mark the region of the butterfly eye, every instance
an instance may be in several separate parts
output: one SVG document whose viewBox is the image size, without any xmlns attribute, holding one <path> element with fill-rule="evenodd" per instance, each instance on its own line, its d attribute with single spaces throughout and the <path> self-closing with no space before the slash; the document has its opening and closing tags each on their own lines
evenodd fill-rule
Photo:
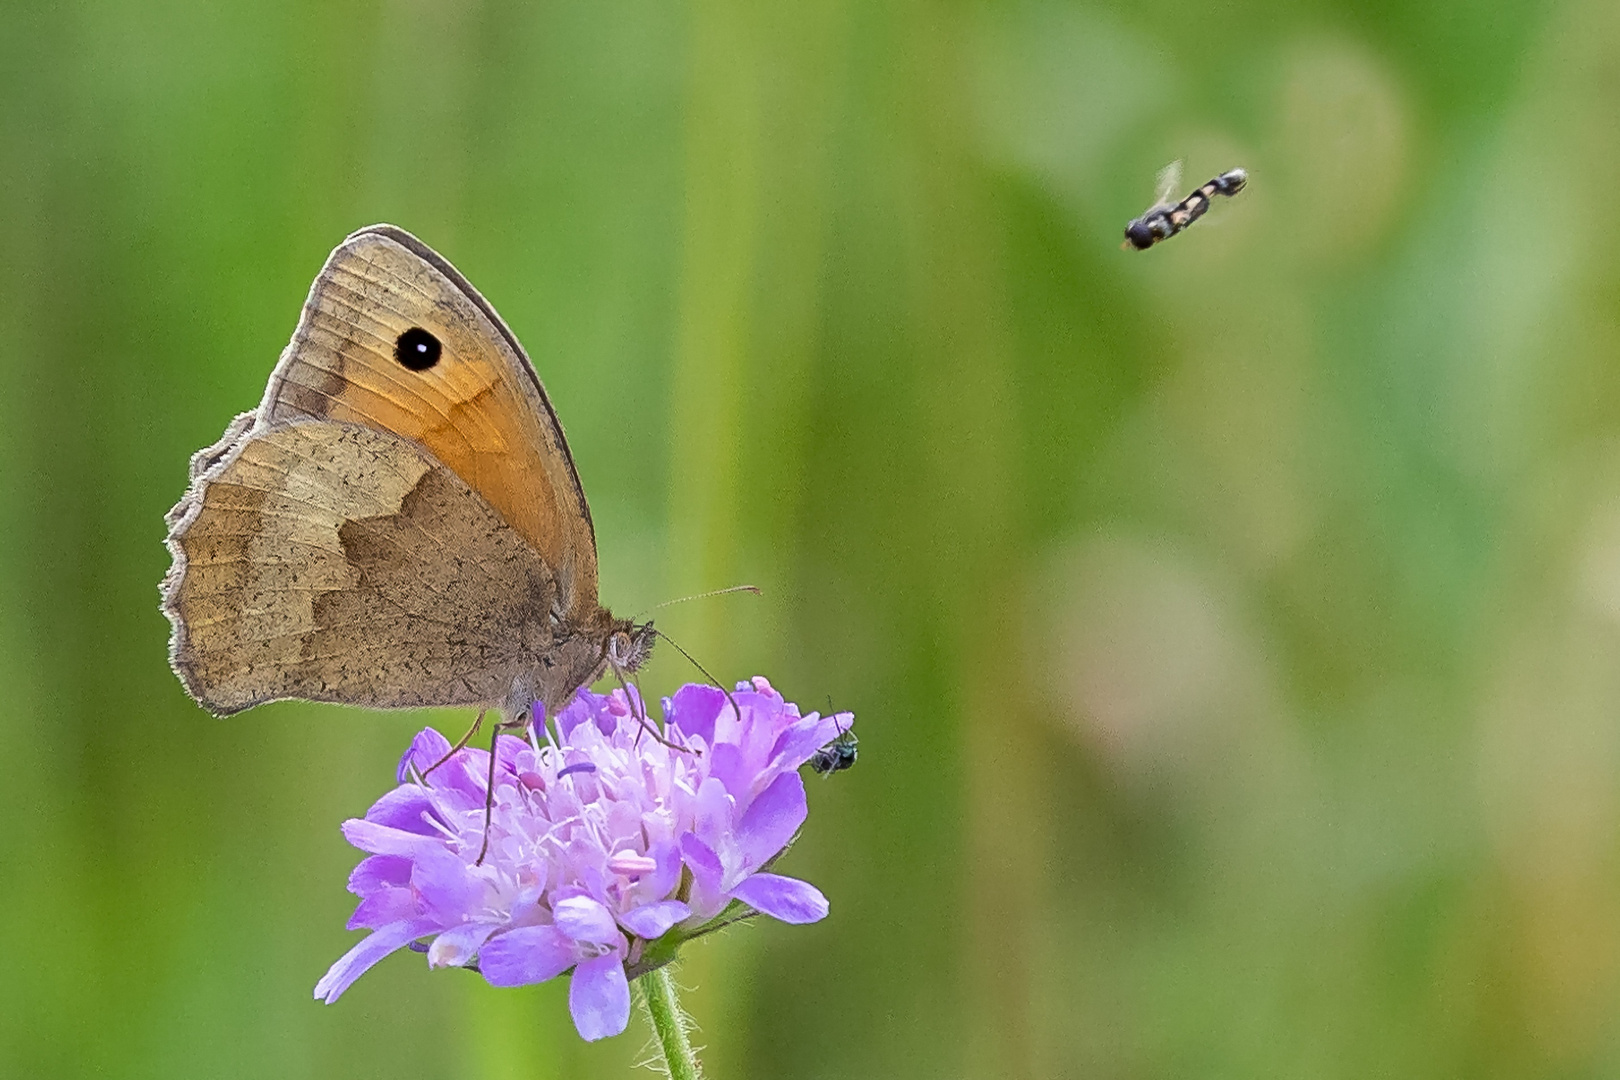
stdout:
<svg viewBox="0 0 1620 1080">
<path fill-rule="evenodd" d="M 634 626 L 628 631 L 622 629 L 614 631 L 607 643 L 608 654 L 614 665 L 626 672 L 635 672 L 649 657 L 654 636 L 650 622 L 639 626 Z"/>
<path fill-rule="evenodd" d="M 396 342 L 395 354 L 399 362 L 408 369 L 415 371 L 422 371 L 432 367 L 439 360 L 442 350 L 441 343 L 433 334 L 419 327 L 412 327 L 401 334 Z"/>
</svg>

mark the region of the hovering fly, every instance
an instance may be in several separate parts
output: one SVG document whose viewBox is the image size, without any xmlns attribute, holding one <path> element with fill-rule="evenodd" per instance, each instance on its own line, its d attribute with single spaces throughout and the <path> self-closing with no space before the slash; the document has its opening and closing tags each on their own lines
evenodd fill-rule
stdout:
<svg viewBox="0 0 1620 1080">
<path fill-rule="evenodd" d="M 1159 172 L 1156 203 L 1126 226 L 1124 248 L 1144 250 L 1183 231 L 1206 212 L 1214 195 L 1233 196 L 1245 187 L 1248 178 L 1245 169 L 1236 168 L 1221 174 L 1199 188 L 1178 203 L 1171 204 L 1170 200 L 1181 181 L 1181 161 L 1176 161 Z"/>
</svg>

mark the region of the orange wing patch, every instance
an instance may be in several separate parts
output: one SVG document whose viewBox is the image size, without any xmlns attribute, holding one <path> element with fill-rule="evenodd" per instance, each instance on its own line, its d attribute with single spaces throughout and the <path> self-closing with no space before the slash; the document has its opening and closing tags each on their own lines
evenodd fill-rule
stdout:
<svg viewBox="0 0 1620 1080">
<path fill-rule="evenodd" d="M 266 421 L 311 417 L 338 420 L 391 432 L 417 442 L 487 500 L 557 573 L 565 613 L 576 615 L 597 607 L 597 578 L 594 535 L 585 499 L 561 428 L 528 359 L 497 314 L 447 262 L 404 232 L 386 226 L 356 232 L 333 253 L 313 286 L 297 331 L 273 374 L 259 415 Z M 435 363 L 414 371 L 395 354 L 401 335 L 414 327 L 428 331 L 442 350 Z"/>
</svg>

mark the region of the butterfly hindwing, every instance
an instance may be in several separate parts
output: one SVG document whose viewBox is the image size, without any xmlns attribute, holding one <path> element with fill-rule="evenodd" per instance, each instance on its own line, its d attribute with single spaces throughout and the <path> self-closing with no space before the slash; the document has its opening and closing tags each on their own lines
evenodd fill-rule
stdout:
<svg viewBox="0 0 1620 1080">
<path fill-rule="evenodd" d="M 194 697 L 216 713 L 229 714 L 265 701 L 292 697 L 382 707 L 473 704 L 506 700 L 516 679 L 537 680 L 524 655 L 547 654 L 559 683 L 589 679 L 599 651 L 593 643 L 554 640 L 559 592 L 552 569 L 483 498 L 453 473 L 406 439 L 355 425 L 305 421 L 237 432 L 236 443 L 215 456 L 174 513 L 170 544 L 176 563 L 164 588 L 164 605 L 176 627 L 173 664 Z M 531 686 L 542 699 L 552 687 Z"/>
</svg>

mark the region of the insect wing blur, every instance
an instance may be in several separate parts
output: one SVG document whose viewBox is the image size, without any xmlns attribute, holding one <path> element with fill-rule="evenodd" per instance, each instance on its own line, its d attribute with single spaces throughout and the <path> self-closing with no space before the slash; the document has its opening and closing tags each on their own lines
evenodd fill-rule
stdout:
<svg viewBox="0 0 1620 1080">
<path fill-rule="evenodd" d="M 1181 189 L 1183 180 L 1183 162 L 1179 158 L 1165 166 L 1156 174 L 1154 203 L 1143 216 L 1155 210 L 1169 210 L 1174 204 L 1176 193 Z"/>
</svg>

